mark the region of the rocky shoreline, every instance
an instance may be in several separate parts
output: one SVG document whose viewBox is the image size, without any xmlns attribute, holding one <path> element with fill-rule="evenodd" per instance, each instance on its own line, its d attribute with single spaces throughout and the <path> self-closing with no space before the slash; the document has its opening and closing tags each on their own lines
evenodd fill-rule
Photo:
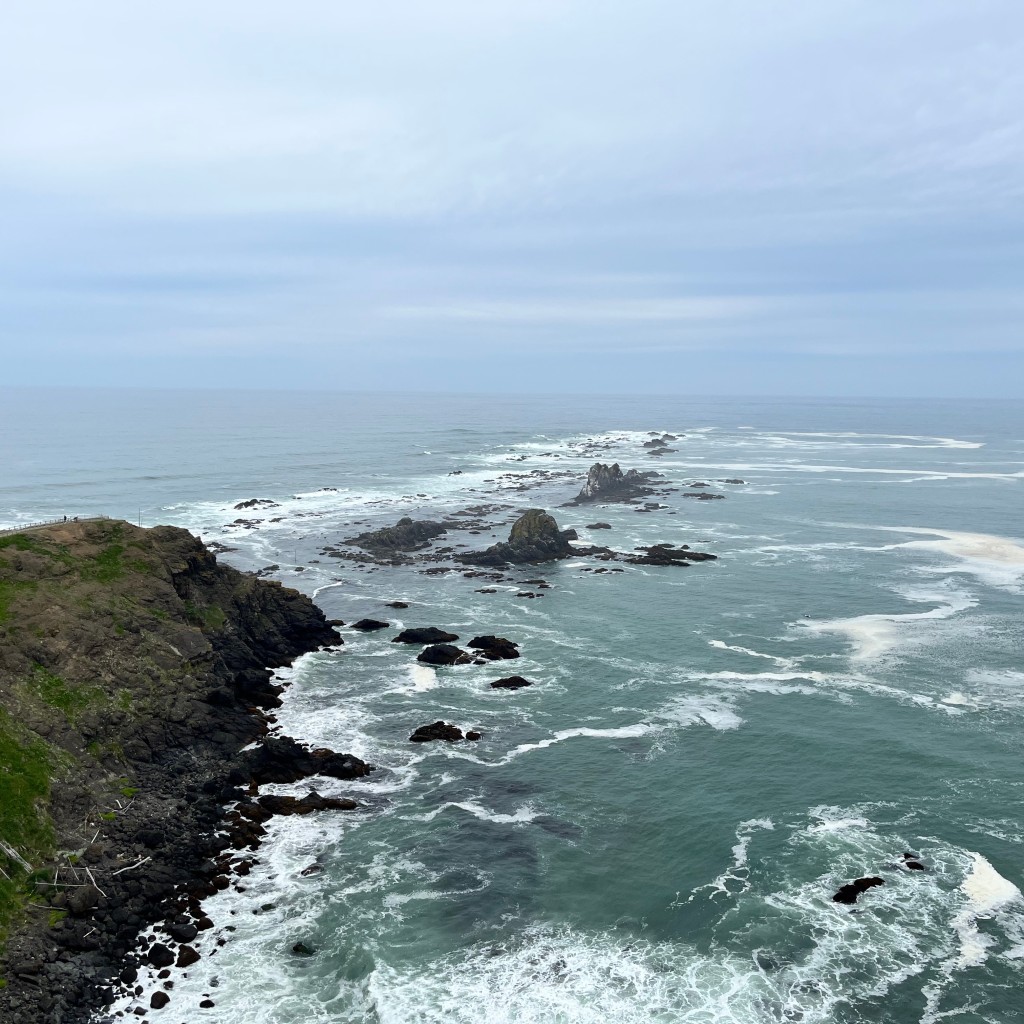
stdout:
<svg viewBox="0 0 1024 1024">
<path fill-rule="evenodd" d="M 0 865 L 10 880 L 3 891 L 6 938 L 0 969 L 0 1019 L 7 1024 L 83 1024 L 120 996 L 134 994 L 140 969 L 186 968 L 200 957 L 191 942 L 213 924 L 202 911 L 202 901 L 251 869 L 268 817 L 323 809 L 352 810 L 356 801 L 309 794 L 303 798 L 258 796 L 259 784 L 323 776 L 357 780 L 373 769 L 356 758 L 326 750 L 310 751 L 286 737 L 274 737 L 250 751 L 241 750 L 267 734 L 281 690 L 270 672 L 311 651 L 343 642 L 309 597 L 217 563 L 215 556 L 187 531 L 164 526 L 146 530 L 110 521 L 66 525 L 5 538 L 0 551 L 0 740 L 27 766 L 46 767 L 38 792 L 25 794 L 8 779 L 0 780 L 0 795 L 14 811 L 24 797 L 23 819 L 40 827 L 2 836 L 9 852 L 0 853 Z M 167 979 L 135 1012 L 140 1018 L 174 998 Z"/>
</svg>

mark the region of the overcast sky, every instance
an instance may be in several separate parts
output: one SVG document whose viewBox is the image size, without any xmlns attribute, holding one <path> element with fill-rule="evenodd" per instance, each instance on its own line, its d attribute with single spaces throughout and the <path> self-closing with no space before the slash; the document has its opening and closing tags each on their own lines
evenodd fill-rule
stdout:
<svg viewBox="0 0 1024 1024">
<path fill-rule="evenodd" d="M 539 391 L 1024 396 L 1024 5 L 1018 0 L 526 0 L 203 0 L 36 0 L 7 6 L 0 27 L 0 335 L 7 383 Z"/>
</svg>

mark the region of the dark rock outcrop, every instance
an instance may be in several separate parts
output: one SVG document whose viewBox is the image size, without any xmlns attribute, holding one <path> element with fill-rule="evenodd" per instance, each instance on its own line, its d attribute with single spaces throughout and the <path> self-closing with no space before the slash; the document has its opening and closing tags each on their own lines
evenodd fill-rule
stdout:
<svg viewBox="0 0 1024 1024">
<path fill-rule="evenodd" d="M 423 628 L 412 628 L 404 630 L 391 641 L 395 643 L 418 644 L 442 644 L 458 640 L 458 635 L 450 633 L 435 627 L 425 627 Z"/>
<path fill-rule="evenodd" d="M 467 645 L 479 652 L 481 656 L 489 660 L 511 660 L 519 657 L 518 644 L 505 638 L 489 635 L 474 637 Z"/>
<path fill-rule="evenodd" d="M 359 547 L 378 555 L 385 556 L 401 552 L 411 552 L 420 550 L 428 546 L 431 541 L 447 532 L 447 527 L 441 523 L 427 520 L 415 521 L 409 517 L 403 517 L 393 526 L 367 532 L 346 540 L 346 544 Z"/>
<path fill-rule="evenodd" d="M 292 796 L 268 795 L 259 798 L 258 804 L 273 815 L 303 815 L 322 810 L 351 810 L 357 807 L 356 801 L 346 798 L 324 797 L 314 790 L 300 799 Z"/>
<path fill-rule="evenodd" d="M 884 880 L 877 876 L 857 878 L 852 882 L 841 886 L 832 898 L 834 902 L 849 904 L 855 903 L 861 894 L 871 888 L 885 884 Z"/>
<path fill-rule="evenodd" d="M 417 657 L 417 661 L 426 664 L 440 666 L 466 664 L 472 661 L 471 657 L 459 648 L 449 644 L 440 644 L 426 647 Z"/>
<path fill-rule="evenodd" d="M 387 628 L 389 624 L 388 622 L 367 618 L 363 618 L 351 624 L 350 628 L 363 632 L 367 632 L 376 631 Z"/>
<path fill-rule="evenodd" d="M 480 552 L 471 552 L 455 556 L 455 561 L 463 564 L 489 566 L 503 566 L 509 563 L 520 564 L 551 561 L 568 557 L 576 553 L 570 542 L 578 537 L 575 530 L 560 530 L 554 518 L 542 509 L 530 509 L 517 519 L 511 529 L 508 541 L 496 544 Z"/>
<path fill-rule="evenodd" d="M 632 469 L 623 473 L 617 462 L 611 465 L 595 463 L 588 472 L 587 480 L 579 493 L 568 505 L 576 505 L 600 502 L 626 502 L 655 493 L 649 484 L 652 480 L 659 478 L 659 474 L 652 472 L 642 472 Z"/>
<path fill-rule="evenodd" d="M 417 728 L 410 737 L 410 741 L 418 743 L 437 741 L 453 742 L 464 739 L 462 730 L 439 719 L 437 722 Z"/>
<path fill-rule="evenodd" d="M 246 754 L 244 763 L 252 780 L 258 785 L 270 783 L 291 783 L 316 774 L 341 779 L 355 779 L 367 776 L 374 768 L 353 755 L 335 752 L 325 748 L 310 749 L 289 737 L 268 737 L 256 748 Z"/>
<path fill-rule="evenodd" d="M 493 681 L 489 684 L 491 689 L 517 689 L 532 686 L 532 682 L 519 675 L 509 677 L 500 679 Z"/>
<path fill-rule="evenodd" d="M 653 545 L 637 548 L 643 554 L 626 556 L 622 559 L 629 564 L 663 566 L 686 566 L 693 562 L 702 561 L 716 560 L 717 556 L 711 553 L 694 551 L 685 545 L 678 548 L 673 544 L 667 543 Z"/>
</svg>

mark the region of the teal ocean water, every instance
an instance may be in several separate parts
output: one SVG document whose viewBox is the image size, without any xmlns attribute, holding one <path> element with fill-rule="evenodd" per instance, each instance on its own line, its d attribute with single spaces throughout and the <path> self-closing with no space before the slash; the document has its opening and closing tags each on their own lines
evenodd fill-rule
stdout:
<svg viewBox="0 0 1024 1024">
<path fill-rule="evenodd" d="M 279 727 L 300 739 L 352 752 L 381 767 L 367 783 L 318 782 L 320 792 L 358 797 L 362 811 L 277 820 L 244 889 L 213 898 L 205 959 L 176 981 L 171 1006 L 150 1018 L 240 1024 L 295 1024 L 761 1022 L 1010 1022 L 1024 1019 L 1024 522 L 1024 406 L 1009 403 L 141 392 L 4 392 L 0 525 L 54 516 L 102 513 L 184 526 L 231 549 L 220 558 L 247 570 L 277 564 L 270 575 L 314 595 L 331 618 L 385 618 L 393 628 L 365 635 L 346 629 L 343 650 L 311 654 L 292 667 Z M 685 569 L 626 565 L 620 574 L 583 571 L 604 564 L 580 558 L 514 572 L 509 583 L 334 560 L 321 549 L 403 515 L 437 519 L 483 504 L 494 527 L 441 540 L 483 548 L 521 508 L 545 507 L 586 541 L 625 551 L 656 542 L 687 544 L 720 557 Z M 601 461 L 661 472 L 676 488 L 655 512 L 619 505 L 565 509 L 595 458 L 589 444 L 602 443 Z M 434 625 L 461 635 L 496 633 L 522 645 L 518 662 L 434 669 L 415 663 L 416 649 L 388 642 L 400 627 Z M 411 745 L 411 730 L 439 718 L 483 732 L 479 743 Z M 885 880 L 850 908 L 831 901 L 838 885 L 876 873 Z M 654 459 L 642 446 L 652 430 L 680 435 L 672 453 Z M 536 682 L 519 692 L 491 691 L 488 681 L 515 672 Z M 698 502 L 681 496 L 697 480 L 726 499 Z M 519 579 L 548 581 L 542 598 L 518 599 Z M 273 499 L 275 509 L 239 512 L 232 506 L 251 497 Z M 906 871 L 903 853 L 919 854 L 927 871 Z"/>
</svg>

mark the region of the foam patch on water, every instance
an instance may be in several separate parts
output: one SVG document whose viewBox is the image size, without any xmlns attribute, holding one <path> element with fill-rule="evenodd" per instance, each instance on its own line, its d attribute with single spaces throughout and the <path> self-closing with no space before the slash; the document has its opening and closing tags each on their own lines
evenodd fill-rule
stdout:
<svg viewBox="0 0 1024 1024">
<path fill-rule="evenodd" d="M 914 632 L 914 628 L 931 620 L 946 620 L 976 605 L 976 599 L 969 594 L 948 588 L 940 591 L 917 589 L 903 591 L 902 596 L 909 601 L 920 603 L 933 603 L 937 606 L 926 611 L 891 614 L 874 613 L 851 617 L 826 620 L 801 620 L 796 624 L 800 629 L 817 634 L 838 633 L 846 637 L 852 644 L 852 658 L 856 661 L 868 661 L 880 658 L 898 645 L 921 641 L 925 638 L 920 631 Z"/>
<path fill-rule="evenodd" d="M 770 660 L 782 667 L 791 667 L 795 664 L 794 660 L 759 652 L 737 645 L 730 645 L 721 640 L 714 639 L 708 641 L 708 645 L 716 649 L 740 653 L 748 656 Z"/>
<path fill-rule="evenodd" d="M 953 926 L 959 936 L 961 949 L 955 965 L 960 969 L 981 965 L 987 958 L 988 952 L 997 942 L 994 937 L 982 934 L 978 927 L 979 920 L 994 918 L 1014 903 L 1024 911 L 1024 900 L 1018 887 L 999 873 L 985 857 L 978 853 L 972 853 L 973 863 L 961 886 L 965 899 L 963 908 L 953 921 Z"/>
<path fill-rule="evenodd" d="M 410 816 L 413 820 L 426 821 L 432 821 L 440 815 L 451 809 L 457 809 L 469 814 L 478 819 L 500 824 L 524 824 L 532 822 L 541 813 L 528 804 L 521 806 L 512 814 L 501 813 L 490 810 L 475 802 L 460 802 L 453 801 L 444 804 L 424 814 Z"/>
</svg>

